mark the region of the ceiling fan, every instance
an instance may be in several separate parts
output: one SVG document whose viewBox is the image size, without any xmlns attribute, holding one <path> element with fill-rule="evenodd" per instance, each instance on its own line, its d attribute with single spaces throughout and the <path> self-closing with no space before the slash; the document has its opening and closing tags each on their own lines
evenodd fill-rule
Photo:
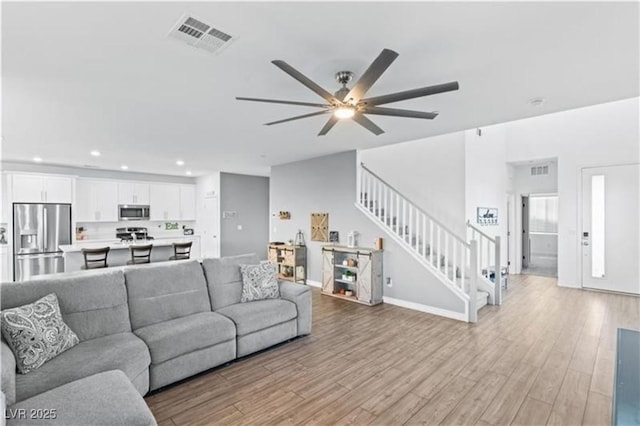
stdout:
<svg viewBox="0 0 640 426">
<path fill-rule="evenodd" d="M 439 114 L 435 112 L 425 112 L 382 107 L 380 105 L 451 91 L 458 90 L 459 86 L 457 81 L 374 97 L 364 98 L 366 93 L 399 55 L 390 49 L 384 49 L 350 90 L 346 85 L 352 80 L 354 74 L 350 71 L 340 71 L 336 73 L 335 78 L 343 86 L 339 90 L 332 94 L 282 60 L 274 60 L 272 63 L 327 101 L 328 104 L 244 97 L 236 97 L 237 100 L 283 104 L 323 108 L 324 110 L 267 123 L 264 125 L 272 125 L 314 116 L 332 113 L 331 117 L 318 134 L 318 136 L 326 135 L 339 120 L 350 118 L 376 135 L 384 133 L 382 129 L 365 116 L 366 114 L 427 119 L 433 119 Z"/>
</svg>

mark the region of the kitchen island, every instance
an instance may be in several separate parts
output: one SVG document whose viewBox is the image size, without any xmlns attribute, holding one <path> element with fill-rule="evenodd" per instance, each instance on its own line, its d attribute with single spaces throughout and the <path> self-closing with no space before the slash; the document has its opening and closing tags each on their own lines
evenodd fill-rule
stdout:
<svg viewBox="0 0 640 426">
<path fill-rule="evenodd" d="M 110 249 L 107 262 L 109 267 L 122 266 L 126 265 L 131 258 L 129 246 L 153 244 L 153 248 L 151 252 L 151 262 L 158 262 L 169 261 L 169 258 L 174 255 L 173 243 L 177 243 L 192 242 L 191 257 L 192 259 L 200 257 L 199 236 L 184 236 L 186 237 L 162 238 L 150 240 L 138 240 L 134 242 L 122 242 L 118 240 L 99 240 L 95 241 L 89 240 L 79 241 L 71 245 L 65 245 L 59 246 L 63 253 L 64 263 L 64 272 L 80 271 L 84 265 L 84 257 L 82 253 L 82 248 L 98 248 L 109 247 Z"/>
</svg>

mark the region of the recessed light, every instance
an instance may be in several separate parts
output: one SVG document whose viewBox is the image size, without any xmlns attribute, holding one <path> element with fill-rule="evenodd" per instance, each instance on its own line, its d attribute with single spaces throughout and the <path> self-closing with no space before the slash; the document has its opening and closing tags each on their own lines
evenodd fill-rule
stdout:
<svg viewBox="0 0 640 426">
<path fill-rule="evenodd" d="M 128 170 L 128 166 L 126 165 L 121 165 L 120 169 L 121 168 L 123 170 Z"/>
<path fill-rule="evenodd" d="M 89 153 L 93 156 L 97 157 L 101 155 L 101 152 L 97 150 L 93 150 Z"/>
<path fill-rule="evenodd" d="M 35 162 L 39 162 L 38 163 L 43 161 L 44 160 L 40 157 L 33 157 L 33 161 Z"/>
<path fill-rule="evenodd" d="M 182 166 L 186 163 L 182 160 L 177 160 L 176 163 L 176 165 L 181 166 Z"/>
<path fill-rule="evenodd" d="M 188 174 L 189 176 L 192 175 L 192 172 L 188 170 L 185 172 L 187 176 Z"/>
</svg>

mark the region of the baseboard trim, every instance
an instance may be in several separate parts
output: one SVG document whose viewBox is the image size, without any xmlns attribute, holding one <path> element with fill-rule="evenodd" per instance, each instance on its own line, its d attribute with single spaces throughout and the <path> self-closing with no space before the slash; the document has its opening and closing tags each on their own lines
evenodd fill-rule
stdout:
<svg viewBox="0 0 640 426">
<path fill-rule="evenodd" d="M 306 284 L 313 287 L 321 288 L 322 286 L 321 282 L 316 281 L 312 280 L 306 280 Z"/>
<path fill-rule="evenodd" d="M 557 284 L 558 287 L 569 288 L 578 289 L 582 289 L 582 287 L 578 285 L 562 283 L 563 282 L 558 281 Z"/>
<path fill-rule="evenodd" d="M 413 302 L 406 301 L 385 296 L 383 299 L 384 303 L 387 303 L 393 305 L 418 311 L 431 314 L 448 318 L 465 322 L 467 322 L 465 314 L 457 312 L 421 304 Z"/>
</svg>

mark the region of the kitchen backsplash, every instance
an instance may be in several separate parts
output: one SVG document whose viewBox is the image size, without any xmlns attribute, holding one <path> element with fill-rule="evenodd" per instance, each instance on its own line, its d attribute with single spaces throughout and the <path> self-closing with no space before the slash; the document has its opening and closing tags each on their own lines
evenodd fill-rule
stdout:
<svg viewBox="0 0 640 426">
<path fill-rule="evenodd" d="M 116 228 L 127 227 L 144 227 L 148 228 L 148 234 L 154 238 L 165 237 L 175 237 L 184 236 L 183 227 L 193 229 L 195 226 L 195 221 L 124 221 L 120 222 L 100 223 L 91 222 L 85 223 L 79 222 L 75 225 L 78 227 L 83 227 L 84 240 L 94 240 L 115 239 Z M 167 230 L 165 225 L 168 223 L 173 224 L 178 223 L 177 229 Z"/>
</svg>

